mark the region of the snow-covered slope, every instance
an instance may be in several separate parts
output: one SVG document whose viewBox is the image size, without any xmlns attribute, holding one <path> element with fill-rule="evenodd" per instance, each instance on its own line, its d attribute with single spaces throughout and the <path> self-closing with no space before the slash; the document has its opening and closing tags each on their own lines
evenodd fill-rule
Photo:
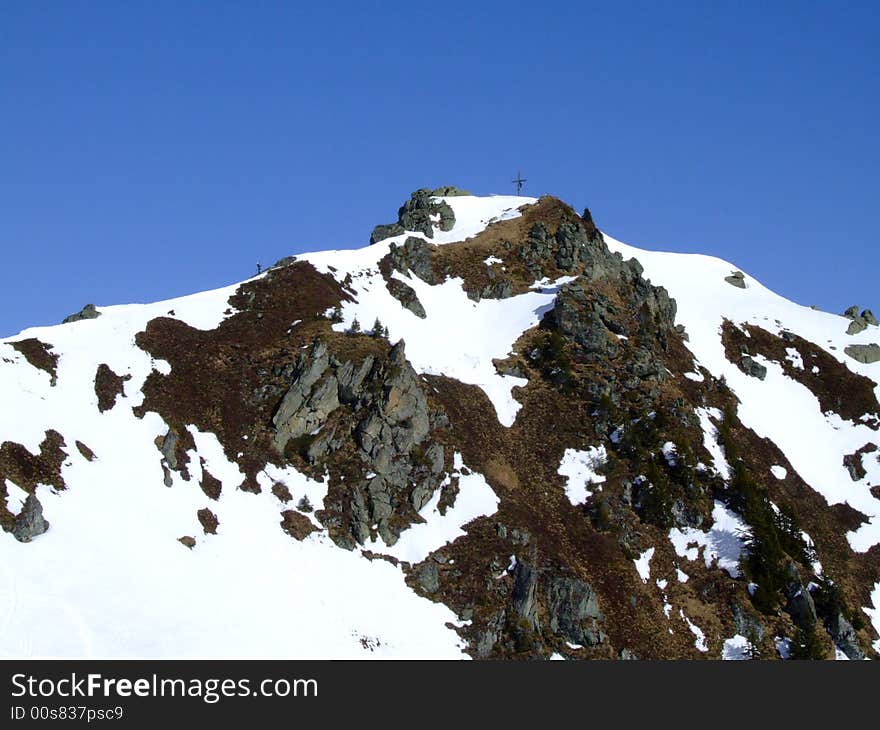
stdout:
<svg viewBox="0 0 880 730">
<path fill-rule="evenodd" d="M 418 511 L 419 517 L 391 547 L 378 537 L 352 551 L 339 549 L 315 514 L 301 510 L 317 529 L 298 541 L 279 529 L 279 511 L 285 507 L 272 485 L 285 485 L 295 502 L 303 497 L 320 510 L 327 496 L 329 477 L 306 476 L 293 466 L 267 463 L 258 477 L 261 493 L 242 492 L 243 470 L 215 434 L 188 424 L 190 480 L 164 468 L 157 446 L 170 427 L 157 412 L 134 413 L 144 402 L 144 384 L 152 372 L 170 374 L 173 365 L 153 357 L 134 341 L 153 319 L 167 317 L 208 332 L 237 313 L 228 303 L 238 285 L 158 303 L 99 307 L 99 318 L 28 330 L 0 342 L 0 439 L 38 455 L 48 431 L 57 431 L 66 446 L 59 474 L 67 489 L 40 482 L 36 490 L 51 529 L 26 544 L 0 533 L 0 656 L 193 657 L 465 657 L 461 614 L 414 592 L 406 581 L 406 563 L 417 564 L 466 533 L 465 525 L 500 508 L 493 480 L 469 468 L 458 451 L 442 485 Z M 864 458 L 865 476 L 854 481 L 842 459 L 878 439 L 869 417 L 857 422 L 823 410 L 816 395 L 772 360 L 755 357 L 768 370 L 764 380 L 747 375 L 726 357 L 721 325 L 753 324 L 774 334 L 792 331 L 854 372 L 880 382 L 880 363 L 864 365 L 843 354 L 847 345 L 880 341 L 877 326 L 847 336 L 847 319 L 791 303 L 746 274 L 744 290 L 723 281 L 736 267 L 716 258 L 641 250 L 604 236 L 610 250 L 641 262 L 647 279 L 666 288 L 677 304 L 677 320 L 687 331 L 694 372 L 673 375 L 701 382 L 700 368 L 725 381 L 739 400 L 738 415 L 743 425 L 776 444 L 798 475 L 831 505 L 845 503 L 869 519 L 845 536 L 853 551 L 861 555 L 880 543 L 880 502 L 870 488 L 880 483 L 880 461 Z M 500 372 L 493 362 L 512 355 L 517 340 L 540 323 L 574 275 L 539 281 L 507 297 L 474 299 L 457 275 L 431 285 L 411 272 L 390 274 L 414 291 L 426 314 L 420 318 L 392 295 L 379 265 L 394 247 L 413 237 L 441 246 L 470 240 L 495 223 L 517 220 L 534 198 L 453 196 L 440 199 L 455 212 L 455 226 L 430 238 L 412 230 L 364 248 L 306 254 L 295 258 L 338 282 L 348 295 L 332 330 L 344 334 L 356 319 L 365 330 L 378 318 L 387 329 L 389 342 L 405 341 L 407 359 L 421 376 L 442 375 L 483 390 L 502 429 L 513 429 L 524 402 L 513 389 L 529 384 L 525 376 Z M 551 471 L 567 478 L 568 506 L 578 510 L 606 479 L 594 471 L 606 461 L 605 445 L 572 443 Z M 205 469 L 222 484 L 222 496 L 209 504 L 220 528 L 188 550 L 178 539 L 196 533 L 195 513 L 207 503 L 198 483 Z M 94 379 L 101 364 L 125 379 L 114 407 L 100 411 Z M 730 476 L 709 417 L 713 409 L 698 409 L 707 448 L 721 477 Z M 54 374 L 32 365 L 19 345 L 35 338 L 57 357 Z M 17 516 L 28 494 L 6 471 L 6 510 Z M 676 531 L 676 554 L 691 561 L 688 537 L 700 531 Z M 878 633 L 878 582 L 866 611 Z M 703 632 L 681 611 L 681 618 L 705 652 Z M 653 547 L 637 573 L 648 584 Z M 738 519 L 717 502 L 715 512 L 734 526 Z M 452 506 L 442 503 L 452 479 L 458 487 Z M 735 579 L 739 545 L 724 568 Z M 715 533 L 700 533 L 694 543 L 709 546 Z M 662 580 L 664 612 L 674 617 Z M 500 577 L 514 575 L 517 558 Z M 705 551 L 707 566 L 718 556 Z"/>
</svg>

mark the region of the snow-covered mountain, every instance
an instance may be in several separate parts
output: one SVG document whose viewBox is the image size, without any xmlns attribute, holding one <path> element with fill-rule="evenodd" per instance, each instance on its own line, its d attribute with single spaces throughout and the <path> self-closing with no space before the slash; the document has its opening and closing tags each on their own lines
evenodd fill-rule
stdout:
<svg viewBox="0 0 880 730">
<path fill-rule="evenodd" d="M 365 657 L 724 658 L 810 656 L 860 658 L 880 652 L 880 330 L 870 311 L 833 315 L 791 303 L 719 258 L 642 250 L 615 241 L 556 198 L 478 197 L 445 188 L 417 191 L 364 248 L 297 255 L 240 284 L 164 302 L 87 308 L 59 326 L 33 328 L 0 342 L 0 655 L 11 657 Z"/>
</svg>

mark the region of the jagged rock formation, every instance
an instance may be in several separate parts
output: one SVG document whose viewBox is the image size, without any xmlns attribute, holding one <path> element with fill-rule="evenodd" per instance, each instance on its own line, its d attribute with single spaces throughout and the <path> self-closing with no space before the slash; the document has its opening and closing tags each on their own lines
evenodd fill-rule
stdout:
<svg viewBox="0 0 880 730">
<path fill-rule="evenodd" d="M 431 430 L 444 422 L 441 414 L 431 414 L 421 383 L 405 356 L 405 343 L 401 341 L 391 348 L 386 358 L 368 356 L 359 362 L 341 361 L 332 356 L 324 342 L 316 341 L 309 350 L 302 352 L 290 371 L 291 385 L 281 401 L 273 418 L 275 449 L 289 458 L 298 455 L 312 464 L 325 464 L 346 447 L 352 447 L 363 467 L 363 477 L 337 508 L 325 510 L 319 515 L 337 544 L 349 548 L 368 542 L 376 531 L 388 545 L 393 545 L 400 533 L 438 488 L 444 469 L 444 447 L 438 442 L 425 443 Z"/>
<path fill-rule="evenodd" d="M 94 319 L 101 316 L 101 312 L 97 311 L 95 304 L 86 304 L 81 310 L 64 318 L 62 322 L 64 324 L 83 320 Z"/>
<path fill-rule="evenodd" d="M 735 271 L 730 275 L 725 277 L 725 281 L 735 287 L 742 289 L 747 289 L 744 277 L 744 273 L 740 271 Z"/>
<path fill-rule="evenodd" d="M 35 494 L 31 493 L 27 497 L 20 512 L 15 519 L 12 529 L 13 536 L 20 542 L 29 542 L 34 538 L 46 532 L 49 528 L 49 523 L 43 516 L 42 506 Z"/>
<path fill-rule="evenodd" d="M 847 346 L 844 350 L 846 354 L 859 362 L 866 364 L 871 364 L 880 361 L 880 345 L 874 343 L 864 345 L 853 345 Z"/>
<path fill-rule="evenodd" d="M 374 244 L 388 238 L 402 234 L 407 231 L 420 232 L 429 238 L 433 238 L 435 226 L 442 231 L 450 231 L 455 223 L 455 213 L 448 203 L 434 199 L 447 189 L 441 188 L 436 190 L 420 189 L 411 194 L 411 198 L 402 205 L 398 212 L 398 221 L 395 223 L 376 226 L 371 234 L 370 243 Z M 454 194 L 462 195 L 464 191 L 458 191 Z"/>
</svg>

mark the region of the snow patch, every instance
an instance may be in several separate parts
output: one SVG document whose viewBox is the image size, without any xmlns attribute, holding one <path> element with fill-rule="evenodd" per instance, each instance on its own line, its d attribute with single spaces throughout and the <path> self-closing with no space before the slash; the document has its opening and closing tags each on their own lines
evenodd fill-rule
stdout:
<svg viewBox="0 0 880 730">
<path fill-rule="evenodd" d="M 739 561 L 744 550 L 743 537 L 748 534 L 748 528 L 736 514 L 729 510 L 720 501 L 715 501 L 712 516 L 714 525 L 706 532 L 694 528 L 672 528 L 669 533 L 669 538 L 678 556 L 693 561 L 697 559 L 701 550 L 707 568 L 717 561 L 718 567 L 724 569 L 731 577 L 736 578 L 740 576 Z"/>
<path fill-rule="evenodd" d="M 592 493 L 587 487 L 591 485 L 598 485 L 606 482 L 606 477 L 596 472 L 607 462 L 607 452 L 604 446 L 591 447 L 586 450 L 566 449 L 556 473 L 566 477 L 565 492 L 572 505 L 582 505 Z"/>
</svg>

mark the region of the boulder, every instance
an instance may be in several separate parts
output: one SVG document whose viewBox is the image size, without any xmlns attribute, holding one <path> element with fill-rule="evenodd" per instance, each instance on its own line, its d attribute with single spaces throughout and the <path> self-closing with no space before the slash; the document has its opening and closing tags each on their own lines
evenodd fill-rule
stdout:
<svg viewBox="0 0 880 730">
<path fill-rule="evenodd" d="M 871 310 L 867 309 L 861 313 L 861 317 L 867 324 L 871 325 L 876 326 L 880 325 L 878 321 Z"/>
<path fill-rule="evenodd" d="M 849 307 L 844 311 L 843 316 L 849 319 L 856 319 L 859 315 L 859 309 L 858 305 L 854 305 Z"/>
<path fill-rule="evenodd" d="M 847 335 L 854 335 L 859 333 L 867 329 L 867 322 L 861 317 L 854 317 L 850 322 L 846 331 Z"/>
<path fill-rule="evenodd" d="M 84 320 L 98 318 L 101 314 L 94 304 L 86 304 L 79 312 L 69 315 L 62 320 L 63 324 Z"/>
<path fill-rule="evenodd" d="M 430 194 L 434 197 L 444 197 L 467 196 L 473 195 L 471 193 L 455 186 L 443 186 L 434 189 Z"/>
<path fill-rule="evenodd" d="M 745 355 L 740 362 L 742 368 L 749 376 L 758 378 L 760 380 L 764 380 L 767 373 L 767 368 L 754 360 L 751 356 Z"/>
<path fill-rule="evenodd" d="M 49 523 L 43 516 L 42 506 L 35 494 L 31 493 L 27 497 L 19 514 L 15 517 L 12 529 L 13 536 L 20 542 L 25 543 L 29 542 L 34 538 L 46 532 L 49 527 Z"/>
<path fill-rule="evenodd" d="M 865 364 L 871 364 L 880 361 L 880 345 L 874 343 L 866 345 L 851 345 L 846 347 L 844 351 L 847 355 L 859 362 Z"/>
<path fill-rule="evenodd" d="M 724 278 L 725 281 L 733 286 L 738 287 L 736 288 L 746 289 L 745 276 L 743 272 L 736 270 L 730 275 Z"/>
<path fill-rule="evenodd" d="M 371 234 L 370 243 L 374 244 L 391 237 L 403 234 L 406 230 L 398 223 L 391 224 L 382 224 L 375 226 Z"/>
</svg>

